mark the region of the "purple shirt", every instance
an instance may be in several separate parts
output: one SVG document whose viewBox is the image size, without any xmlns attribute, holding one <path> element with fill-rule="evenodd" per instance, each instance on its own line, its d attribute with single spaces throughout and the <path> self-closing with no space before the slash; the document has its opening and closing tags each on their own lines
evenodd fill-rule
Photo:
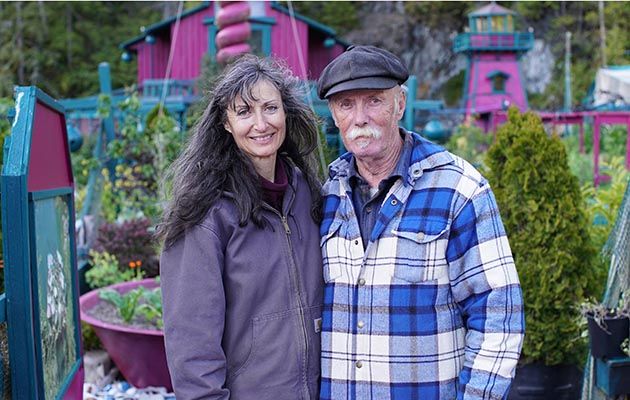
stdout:
<svg viewBox="0 0 630 400">
<path fill-rule="evenodd" d="M 282 212 L 282 205 L 284 194 L 288 186 L 288 178 L 284 164 L 278 156 L 276 163 L 274 183 L 272 182 L 259 175 L 259 176 L 263 191 L 263 200 L 277 210 Z"/>
</svg>

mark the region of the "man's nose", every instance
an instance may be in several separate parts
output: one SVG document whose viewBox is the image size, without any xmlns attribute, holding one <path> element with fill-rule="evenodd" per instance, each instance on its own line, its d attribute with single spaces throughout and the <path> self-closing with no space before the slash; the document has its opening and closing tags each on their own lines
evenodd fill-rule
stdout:
<svg viewBox="0 0 630 400">
<path fill-rule="evenodd" d="M 356 107 L 354 117 L 354 125 L 360 127 L 365 126 L 368 122 L 368 116 L 363 106 L 358 106 L 360 107 Z"/>
</svg>

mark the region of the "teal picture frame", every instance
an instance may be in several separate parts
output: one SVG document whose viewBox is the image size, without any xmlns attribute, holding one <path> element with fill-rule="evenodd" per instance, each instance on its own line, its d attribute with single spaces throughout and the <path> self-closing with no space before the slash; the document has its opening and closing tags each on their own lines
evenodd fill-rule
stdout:
<svg viewBox="0 0 630 400">
<path fill-rule="evenodd" d="M 13 399 L 64 399 L 82 383 L 82 363 L 78 281 L 75 233 L 74 184 L 72 176 L 64 110 L 59 103 L 36 87 L 16 87 L 15 92 L 15 115 L 10 135 L 5 141 L 5 154 L 0 185 L 2 196 L 2 219 L 5 272 L 6 315 L 11 373 L 11 393 Z M 49 355 L 62 347 L 66 358 Z M 61 326 L 65 328 L 61 331 L 54 330 Z"/>
</svg>

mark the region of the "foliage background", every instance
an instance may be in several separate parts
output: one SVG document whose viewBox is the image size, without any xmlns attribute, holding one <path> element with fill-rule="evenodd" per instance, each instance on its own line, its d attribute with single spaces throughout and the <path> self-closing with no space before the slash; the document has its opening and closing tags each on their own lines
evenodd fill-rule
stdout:
<svg viewBox="0 0 630 400">
<path fill-rule="evenodd" d="M 0 97 L 10 97 L 13 85 L 36 85 L 56 98 L 79 97 L 96 93 L 98 88 L 97 65 L 105 60 L 112 66 L 113 87 L 121 87 L 134 83 L 137 62 L 126 63 L 121 61 L 120 43 L 140 34 L 140 29 L 175 14 L 178 2 L 122 2 L 106 1 L 74 2 L 0 2 Z M 543 94 L 530 94 L 530 105 L 534 108 L 559 108 L 563 102 L 563 78 L 564 32 L 568 30 L 573 33 L 572 50 L 572 84 L 573 104 L 577 107 L 585 96 L 602 59 L 599 49 L 598 2 L 515 1 L 499 3 L 519 13 L 521 30 L 530 26 L 535 29 L 535 36 L 549 43 L 556 61 L 553 79 Z M 462 32 L 465 25 L 467 13 L 481 6 L 481 2 L 404 2 L 394 5 L 385 2 L 305 1 L 291 3 L 296 11 L 319 22 L 331 26 L 342 38 L 351 36 L 371 14 L 382 15 L 394 11 L 405 15 L 406 24 L 396 28 L 409 37 L 416 26 L 427 27 L 432 34 L 444 33 L 447 38 L 453 33 Z M 630 64 L 630 2 L 605 2 L 607 64 Z M 460 98 L 463 76 L 460 71 L 435 94 L 452 106 Z M 199 5 L 198 0 L 184 3 L 185 10 Z M 402 53 L 405 49 L 390 48 L 395 53 Z M 449 63 L 457 62 L 455 55 L 450 57 Z M 374 36 L 379 34 L 374 26 Z"/>
<path fill-rule="evenodd" d="M 111 65 L 113 87 L 121 87 L 133 83 L 135 79 L 136 62 L 127 63 L 121 61 L 121 51 L 118 46 L 122 42 L 140 34 L 141 27 L 160 21 L 163 17 L 172 15 L 177 8 L 177 2 L 62 1 L 58 2 L 39 1 L 0 2 L 0 97 L 11 97 L 13 85 L 36 85 L 55 98 L 77 97 L 95 94 L 98 90 L 97 66 L 101 62 L 107 62 Z M 189 2 L 187 6 L 194 6 L 196 2 Z"/>
</svg>

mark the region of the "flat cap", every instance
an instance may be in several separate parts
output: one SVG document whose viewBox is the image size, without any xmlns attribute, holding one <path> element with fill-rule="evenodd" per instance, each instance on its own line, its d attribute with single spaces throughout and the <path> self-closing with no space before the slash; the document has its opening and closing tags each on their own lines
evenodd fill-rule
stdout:
<svg viewBox="0 0 630 400">
<path fill-rule="evenodd" d="M 344 91 L 358 89 L 388 89 L 403 83 L 408 79 L 409 73 L 406 67 L 398 57 L 388 51 L 372 46 L 350 46 L 346 51 L 329 63 L 323 71 L 318 81 L 318 95 L 322 100 L 334 94 Z"/>
</svg>

